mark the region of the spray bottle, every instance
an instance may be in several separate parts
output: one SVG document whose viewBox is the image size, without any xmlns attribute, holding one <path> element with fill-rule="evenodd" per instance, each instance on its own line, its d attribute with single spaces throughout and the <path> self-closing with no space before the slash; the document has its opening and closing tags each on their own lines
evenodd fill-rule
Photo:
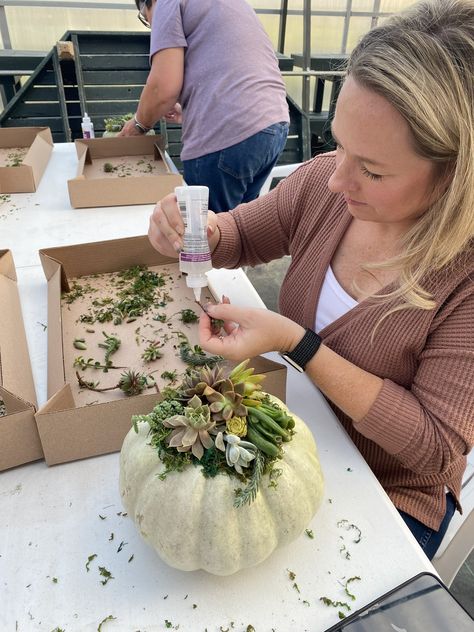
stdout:
<svg viewBox="0 0 474 632">
<path fill-rule="evenodd" d="M 209 188 L 204 186 L 183 186 L 174 188 L 185 229 L 183 240 L 183 249 L 180 254 L 179 263 L 180 271 L 186 274 L 186 283 L 188 287 L 193 289 L 196 301 L 200 301 L 201 289 L 207 286 L 206 272 L 212 270 L 211 256 L 207 236 L 207 223 Z"/>
<path fill-rule="evenodd" d="M 83 139 L 84 138 L 88 139 L 95 138 L 94 127 L 93 123 L 87 113 L 86 111 L 82 120 L 81 126 L 83 135 Z"/>
</svg>

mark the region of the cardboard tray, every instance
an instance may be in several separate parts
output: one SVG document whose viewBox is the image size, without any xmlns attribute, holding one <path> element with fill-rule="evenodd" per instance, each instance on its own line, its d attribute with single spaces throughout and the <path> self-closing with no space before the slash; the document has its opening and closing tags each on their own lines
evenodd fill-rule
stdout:
<svg viewBox="0 0 474 632">
<path fill-rule="evenodd" d="M 5 403 L 7 415 L 0 417 L 0 471 L 43 458 L 43 453 L 35 421 L 36 398 L 17 284 L 17 280 L 13 258 L 9 250 L 0 250 L 0 304 L 2 308 L 0 312 L 0 397 Z"/>
<path fill-rule="evenodd" d="M 70 348 L 72 344 L 70 321 L 77 317 L 77 313 L 61 312 L 61 293 L 69 290 L 69 279 L 91 275 L 117 272 L 139 264 L 147 266 L 176 266 L 176 260 L 162 256 L 152 248 L 147 237 L 143 236 L 41 250 L 40 257 L 48 283 L 48 394 L 49 400 L 35 415 L 47 465 L 51 465 L 120 450 L 125 436 L 131 428 L 131 415 L 148 413 L 161 398 L 158 392 L 146 392 L 136 396 L 127 397 L 122 394 L 111 395 L 109 401 L 93 402 L 79 405 L 80 394 L 74 392 L 78 385 L 67 380 L 67 374 L 71 375 Z M 257 372 L 267 373 L 264 389 L 285 401 L 286 390 L 286 367 L 275 362 L 259 357 L 251 360 Z M 190 306 L 193 306 L 194 297 L 181 278 L 175 292 L 187 293 Z M 173 370 L 171 356 L 164 356 L 159 370 Z M 94 369 L 89 369 L 83 374 L 89 380 L 95 378 Z M 192 338 L 190 333 L 189 338 L 191 344 L 197 343 L 197 324 Z M 101 324 L 93 324 L 94 330 L 102 330 Z M 123 329 L 116 330 L 117 335 L 122 338 Z"/>
<path fill-rule="evenodd" d="M 160 135 L 154 136 L 120 137 L 93 139 L 76 139 L 75 144 L 79 162 L 76 177 L 68 181 L 68 188 L 71 205 L 75 208 L 147 204 L 155 203 L 164 196 L 174 191 L 174 187 L 183 185 L 182 176 L 171 172 L 164 155 L 164 142 Z M 132 165 L 147 155 L 153 168 L 153 173 L 141 175 L 137 173 L 122 178 L 113 174 L 104 175 L 104 159 L 112 160 L 118 158 L 122 158 Z"/>
<path fill-rule="evenodd" d="M 0 193 L 24 193 L 35 192 L 39 184 L 47 165 L 53 149 L 53 142 L 50 128 L 46 127 L 15 127 L 10 128 L 0 128 L 0 149 L 5 149 L 17 147 L 29 147 L 21 165 L 14 167 L 0 167 Z"/>
</svg>

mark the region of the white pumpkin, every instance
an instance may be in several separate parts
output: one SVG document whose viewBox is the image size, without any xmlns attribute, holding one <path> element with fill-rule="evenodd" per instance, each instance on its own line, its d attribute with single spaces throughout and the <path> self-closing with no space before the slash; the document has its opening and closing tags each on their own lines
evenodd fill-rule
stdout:
<svg viewBox="0 0 474 632">
<path fill-rule="evenodd" d="M 124 507 L 128 514 L 135 522 L 142 536 L 169 566 L 188 571 L 202 569 L 216 575 L 228 575 L 263 562 L 279 546 L 290 542 L 302 534 L 321 503 L 323 492 L 323 478 L 312 433 L 302 420 L 294 415 L 295 423 L 295 434 L 290 442 L 283 444 L 284 456 L 274 466 L 282 471 L 276 481 L 276 487 L 270 485 L 268 474 L 263 477 L 255 501 L 237 508 L 233 506 L 235 489 L 244 486 L 237 478 L 220 472 L 215 478 L 204 478 L 201 467 L 190 465 L 182 472 L 168 473 L 163 481 L 158 477 L 166 468 L 158 458 L 157 451 L 149 445 L 148 423 L 139 423 L 137 434 L 132 427 L 124 440 L 120 461 L 120 489 Z M 290 412 L 279 399 L 273 398 L 285 411 Z"/>
</svg>

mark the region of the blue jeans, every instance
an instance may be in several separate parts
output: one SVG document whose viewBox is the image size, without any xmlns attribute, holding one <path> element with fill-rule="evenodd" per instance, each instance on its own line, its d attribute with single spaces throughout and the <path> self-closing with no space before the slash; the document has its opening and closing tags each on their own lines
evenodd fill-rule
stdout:
<svg viewBox="0 0 474 632">
<path fill-rule="evenodd" d="M 454 496 L 449 492 L 446 496 L 446 513 L 438 531 L 434 531 L 411 516 L 400 510 L 399 513 L 418 542 L 429 560 L 433 558 L 445 534 L 456 509 L 456 504 Z"/>
<path fill-rule="evenodd" d="M 230 147 L 190 160 L 183 161 L 184 173 L 184 179 L 188 185 L 200 185 L 209 187 L 209 209 L 218 212 L 227 211 L 232 209 L 242 202 L 248 202 L 258 197 L 259 192 L 263 184 L 270 173 L 285 145 L 288 132 L 288 123 L 282 122 L 268 127 L 239 143 Z"/>
</svg>

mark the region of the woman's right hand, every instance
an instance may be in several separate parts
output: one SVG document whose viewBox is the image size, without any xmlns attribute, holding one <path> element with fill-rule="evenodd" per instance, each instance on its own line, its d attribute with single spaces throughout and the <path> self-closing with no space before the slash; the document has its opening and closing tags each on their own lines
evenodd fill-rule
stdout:
<svg viewBox="0 0 474 632">
<path fill-rule="evenodd" d="M 150 218 L 148 237 L 153 247 L 165 256 L 176 257 L 179 253 L 183 246 L 184 225 L 179 210 L 175 194 L 170 194 L 157 203 Z M 208 211 L 208 224 L 207 233 L 211 254 L 216 247 L 220 237 L 219 230 L 217 226 L 217 218 L 215 213 Z"/>
</svg>

